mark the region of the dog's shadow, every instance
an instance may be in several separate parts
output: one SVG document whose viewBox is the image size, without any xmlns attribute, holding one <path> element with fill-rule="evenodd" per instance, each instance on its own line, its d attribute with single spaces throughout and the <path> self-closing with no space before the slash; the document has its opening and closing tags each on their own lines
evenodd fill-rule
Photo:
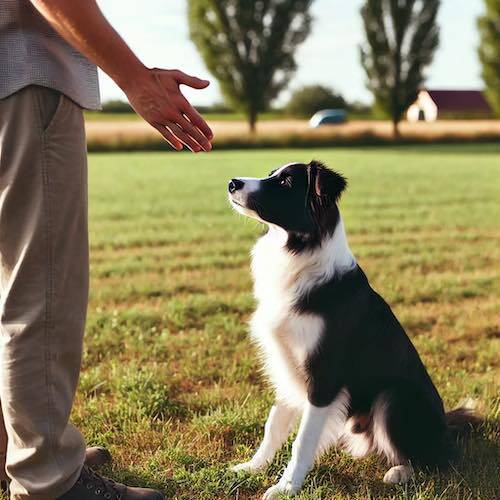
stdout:
<svg viewBox="0 0 500 500">
<path fill-rule="evenodd" d="M 500 441 L 498 437 L 500 433 L 500 426 L 498 421 L 486 420 L 484 424 L 482 425 L 483 429 L 490 428 L 489 432 L 475 432 L 465 437 L 461 438 L 458 447 L 460 451 L 456 459 L 446 474 L 448 478 L 451 476 L 460 476 L 460 485 L 464 491 L 470 492 L 471 496 L 476 496 L 480 491 L 482 498 L 500 498 Z"/>
<path fill-rule="evenodd" d="M 337 451 L 329 452 L 327 463 L 321 463 L 312 471 L 304 487 L 304 494 L 297 498 L 323 498 L 317 494 L 322 490 L 330 492 L 335 488 L 335 493 L 347 497 L 359 497 L 361 490 L 368 498 L 475 498 L 479 496 L 483 498 L 500 498 L 500 483 L 498 472 L 500 468 L 500 441 L 475 433 L 460 440 L 459 446 L 460 452 L 447 470 L 440 471 L 416 468 L 414 479 L 405 485 L 388 485 L 383 483 L 382 479 L 388 467 L 384 466 L 380 459 L 373 456 L 365 459 L 355 460 Z M 336 457 L 338 466 L 334 466 Z"/>
</svg>

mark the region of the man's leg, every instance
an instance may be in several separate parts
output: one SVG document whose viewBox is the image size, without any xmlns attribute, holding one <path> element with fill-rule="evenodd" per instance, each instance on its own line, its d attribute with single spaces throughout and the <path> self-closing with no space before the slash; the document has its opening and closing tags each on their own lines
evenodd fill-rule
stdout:
<svg viewBox="0 0 500 500">
<path fill-rule="evenodd" d="M 84 458 L 85 448 L 82 436 L 68 421 L 79 376 L 88 293 L 87 178 L 86 149 L 82 110 L 70 100 L 53 91 L 36 87 L 29 87 L 0 101 L 0 373 L 0 397 L 8 437 L 7 472 L 11 479 L 11 499 L 53 500 L 72 487 L 79 476 Z"/>
<path fill-rule="evenodd" d="M 1 405 L 0 407 L 0 491 L 4 492 L 8 491 L 8 478 L 5 471 L 6 458 L 7 444 L 7 436 L 2 412 L 1 411 Z"/>
</svg>

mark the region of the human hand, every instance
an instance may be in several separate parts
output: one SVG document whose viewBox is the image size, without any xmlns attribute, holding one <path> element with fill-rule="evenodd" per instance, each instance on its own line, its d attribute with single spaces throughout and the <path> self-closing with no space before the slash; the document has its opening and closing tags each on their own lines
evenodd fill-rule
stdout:
<svg viewBox="0 0 500 500">
<path fill-rule="evenodd" d="M 210 82 L 186 74 L 178 70 L 149 69 L 145 67 L 140 75 L 130 78 L 127 84 L 122 87 L 132 107 L 143 119 L 160 132 L 167 142 L 177 150 L 182 150 L 184 145 L 194 152 L 208 151 L 212 149 L 211 141 L 213 133 L 203 118 L 190 104 L 181 92 L 179 86 L 184 85 L 197 89 L 202 89 L 208 86 Z"/>
</svg>

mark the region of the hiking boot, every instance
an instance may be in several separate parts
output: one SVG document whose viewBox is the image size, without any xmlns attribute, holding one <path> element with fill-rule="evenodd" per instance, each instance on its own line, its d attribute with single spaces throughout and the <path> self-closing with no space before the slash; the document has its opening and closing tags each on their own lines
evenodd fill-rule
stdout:
<svg viewBox="0 0 500 500">
<path fill-rule="evenodd" d="M 111 462 L 112 458 L 110 452 L 106 449 L 102 447 L 91 447 L 86 449 L 85 458 L 85 465 L 94 469 L 99 468 Z M 6 473 L 0 470 L 0 493 L 9 494 L 9 488 L 10 478 L 7 477 Z"/>
<path fill-rule="evenodd" d="M 90 447 L 86 449 L 85 458 L 85 465 L 93 469 L 97 469 L 111 462 L 112 458 L 110 452 L 106 449 L 102 447 Z"/>
<path fill-rule="evenodd" d="M 75 485 L 67 492 L 58 498 L 58 500 L 164 500 L 163 496 L 160 492 L 150 489 L 129 487 L 99 475 L 86 466 L 84 466 L 80 476 Z"/>
</svg>

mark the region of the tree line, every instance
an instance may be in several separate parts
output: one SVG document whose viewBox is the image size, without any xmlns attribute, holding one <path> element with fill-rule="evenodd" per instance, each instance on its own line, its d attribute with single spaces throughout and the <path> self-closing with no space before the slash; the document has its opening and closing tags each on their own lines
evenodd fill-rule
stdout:
<svg viewBox="0 0 500 500">
<path fill-rule="evenodd" d="M 245 113 L 251 131 L 255 130 L 258 115 L 269 108 L 270 104 L 289 83 L 297 67 L 295 59 L 296 49 L 308 38 L 312 25 L 311 6 L 313 0 L 188 0 L 188 10 L 190 34 L 207 67 L 217 80 L 224 97 L 233 108 Z M 390 116 L 393 123 L 395 136 L 399 135 L 398 126 L 407 108 L 416 98 L 425 78 L 425 70 L 431 62 L 439 42 L 439 27 L 437 23 L 440 0 L 366 0 L 360 10 L 366 39 L 360 47 L 360 59 L 366 75 L 366 83 L 374 98 L 375 107 Z M 485 0 L 486 12 L 478 21 L 481 43 L 479 50 L 487 96 L 493 108 L 500 113 L 500 0 Z"/>
</svg>

